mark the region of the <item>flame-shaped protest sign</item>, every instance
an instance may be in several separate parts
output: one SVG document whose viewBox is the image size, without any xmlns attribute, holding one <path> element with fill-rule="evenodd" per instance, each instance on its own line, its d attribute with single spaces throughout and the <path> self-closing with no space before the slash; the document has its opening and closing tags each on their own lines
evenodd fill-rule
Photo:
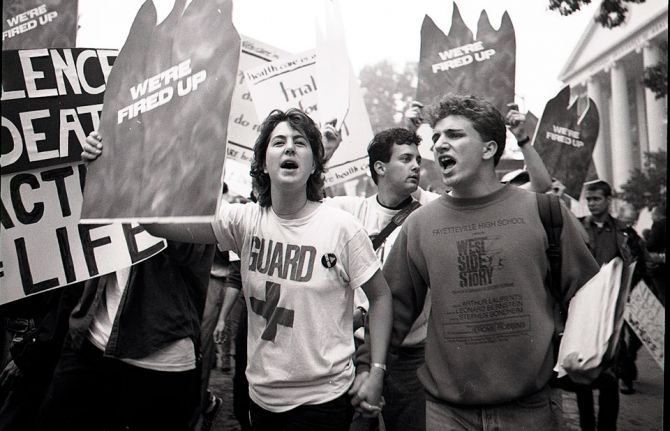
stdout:
<svg viewBox="0 0 670 431">
<path fill-rule="evenodd" d="M 103 156 L 91 166 L 86 185 L 82 219 L 110 220 L 199 221 L 208 220 L 214 215 L 221 189 L 221 181 L 232 92 L 236 82 L 240 45 L 240 38 L 232 23 L 232 0 L 194 0 L 186 7 L 186 0 L 177 0 L 168 16 L 157 24 L 157 11 L 152 0 L 147 0 L 138 12 L 127 39 L 111 72 L 105 97 L 100 129 L 104 144 Z"/>
<path fill-rule="evenodd" d="M 425 103 L 431 103 L 448 93 L 477 95 L 491 101 L 501 112 L 506 113 L 506 104 L 514 101 L 516 43 L 513 25 L 507 11 L 503 15 L 500 27 L 496 32 L 491 25 L 486 11 L 482 11 L 478 23 L 477 36 L 475 40 L 472 31 L 465 25 L 455 2 L 453 6 L 452 23 L 448 35 L 438 28 L 431 18 L 425 16 L 421 31 L 421 45 L 418 78 L 417 99 Z"/>
<path fill-rule="evenodd" d="M 566 187 L 566 193 L 578 200 L 581 193 L 582 185 L 586 179 L 592 160 L 592 154 L 599 131 L 599 116 L 598 109 L 594 101 L 589 97 L 587 108 L 579 115 L 577 99 L 570 105 L 570 87 L 566 86 L 553 98 L 546 105 L 544 110 L 534 138 L 534 146 L 544 162 L 551 176 L 561 181 Z"/>
<path fill-rule="evenodd" d="M 77 27 L 77 14 L 78 2 L 74 0 L 4 0 L 3 5 L 3 25 L 2 50 L 21 49 L 54 48 L 70 48 L 75 46 Z"/>
</svg>

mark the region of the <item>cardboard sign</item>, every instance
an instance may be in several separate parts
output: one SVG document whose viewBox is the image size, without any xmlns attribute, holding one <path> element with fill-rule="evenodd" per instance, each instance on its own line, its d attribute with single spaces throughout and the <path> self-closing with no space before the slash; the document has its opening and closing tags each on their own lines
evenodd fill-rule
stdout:
<svg viewBox="0 0 670 431">
<path fill-rule="evenodd" d="M 578 200 L 581 193 L 582 185 L 586 180 L 592 160 L 592 154 L 599 131 L 599 115 L 597 106 L 592 99 L 588 98 L 588 107 L 579 115 L 577 100 L 570 105 L 570 89 L 567 85 L 551 100 L 546 105 L 534 137 L 533 145 L 545 164 L 551 176 L 561 181 L 566 187 L 566 192 Z"/>
<path fill-rule="evenodd" d="M 81 144 L 85 139 L 86 133 L 98 127 L 106 80 L 118 51 L 109 50 L 73 48 L 69 49 L 34 49 L 2 52 L 2 155 L 0 159 L 3 175 L 36 168 L 80 160 Z"/>
<path fill-rule="evenodd" d="M 81 147 L 87 134 L 98 127 L 107 77 L 116 57 L 117 51 L 77 48 L 73 49 L 39 49 L 2 52 L 2 141 L 0 197 L 2 205 L 0 237 L 0 304 L 118 270 L 150 257 L 165 247 L 164 240 L 148 235 L 142 228 L 132 225 L 86 226 L 78 225 L 86 170 L 80 161 Z"/>
<path fill-rule="evenodd" d="M 45 48 L 75 47 L 77 26 L 77 14 L 78 2 L 74 0 L 3 0 L 3 23 L 2 50 Z"/>
<path fill-rule="evenodd" d="M 139 11 L 110 76 L 102 114 L 100 131 L 104 146 L 103 155 L 90 167 L 82 214 L 83 222 L 125 221 L 138 220 L 157 222 L 201 222 L 213 219 L 221 192 L 221 182 L 232 93 L 236 82 L 240 43 L 240 39 L 232 23 L 232 0 L 194 0 L 187 5 L 185 0 L 176 1 L 167 18 L 157 23 L 157 11 L 152 0 L 147 0 Z"/>
<path fill-rule="evenodd" d="M 82 186 L 85 169 L 83 164 L 66 164 L 2 176 L 0 191 L 3 206 L 2 211 L 0 293 L 0 304 L 112 272 L 132 265 L 152 256 L 166 247 L 164 240 L 151 236 L 140 226 L 128 224 L 90 225 L 78 225 L 82 201 Z"/>
<path fill-rule="evenodd" d="M 288 55 L 285 51 L 249 37 L 241 35 L 241 51 L 239 61 L 237 80 L 233 93 L 227 134 L 226 157 L 224 179 L 231 191 L 242 196 L 249 196 L 252 188 L 252 182 L 249 174 L 250 164 L 253 157 L 253 147 L 259 132 L 260 124 L 250 93 L 245 81 L 244 70 L 256 67 Z"/>
<path fill-rule="evenodd" d="M 454 2 L 451 27 L 447 36 L 430 17 L 425 16 L 421 31 L 421 43 L 418 76 L 417 99 L 425 104 L 433 103 L 447 93 L 462 94 L 472 94 L 486 99 L 491 102 L 502 112 L 506 112 L 506 104 L 514 101 L 516 52 L 516 45 L 514 29 L 508 13 L 504 13 L 500 27 L 497 31 L 492 28 L 486 11 L 482 11 L 479 19 L 476 39 L 463 21 L 458 8 Z"/>
<path fill-rule="evenodd" d="M 624 316 L 626 321 L 662 369 L 664 369 L 665 316 L 665 308 L 642 280 L 631 292 Z"/>
<path fill-rule="evenodd" d="M 318 81 L 322 86 L 317 93 L 320 115 L 322 126 L 327 123 L 333 124 L 336 129 L 340 127 L 345 120 L 349 110 L 349 95 L 350 79 L 353 74 L 342 72 L 352 69 L 348 55 L 345 39 L 345 31 L 341 16 L 339 3 L 335 0 L 322 2 L 323 9 L 322 13 L 323 21 L 321 25 L 317 19 L 316 34 L 316 47 L 317 61 L 316 66 Z"/>
<path fill-rule="evenodd" d="M 264 118 L 274 109 L 300 108 L 319 125 L 321 119 L 318 107 L 318 83 L 316 71 L 316 55 L 313 50 L 304 53 L 287 57 L 247 71 L 245 73 L 255 107 L 259 118 Z M 373 136 L 366 108 L 355 78 L 351 76 L 349 80 L 349 111 L 342 126 L 342 142 L 326 165 L 325 186 L 331 186 L 355 178 L 366 173 L 368 168 L 368 162 L 366 148 Z"/>
</svg>

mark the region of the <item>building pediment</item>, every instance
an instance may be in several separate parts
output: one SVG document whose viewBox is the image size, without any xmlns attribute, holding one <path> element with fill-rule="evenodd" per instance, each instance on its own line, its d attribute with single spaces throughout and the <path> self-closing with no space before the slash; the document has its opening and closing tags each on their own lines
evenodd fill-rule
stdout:
<svg viewBox="0 0 670 431">
<path fill-rule="evenodd" d="M 603 69 L 607 69 L 613 63 L 633 51 L 641 49 L 650 40 L 662 33 L 667 32 L 668 24 L 668 2 L 664 0 L 648 0 L 641 4 L 625 3 L 629 10 L 625 24 L 611 29 L 602 26 L 593 20 L 591 20 L 560 73 L 557 79 L 574 85 Z"/>
</svg>

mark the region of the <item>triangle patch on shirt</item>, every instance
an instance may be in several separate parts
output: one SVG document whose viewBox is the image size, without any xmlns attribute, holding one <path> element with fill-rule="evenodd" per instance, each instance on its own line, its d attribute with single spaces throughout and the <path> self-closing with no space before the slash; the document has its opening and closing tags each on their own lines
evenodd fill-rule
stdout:
<svg viewBox="0 0 670 431">
<path fill-rule="evenodd" d="M 337 257 L 332 253 L 327 253 L 322 256 L 321 261 L 322 265 L 326 268 L 331 268 L 335 266 L 337 262 Z"/>
</svg>

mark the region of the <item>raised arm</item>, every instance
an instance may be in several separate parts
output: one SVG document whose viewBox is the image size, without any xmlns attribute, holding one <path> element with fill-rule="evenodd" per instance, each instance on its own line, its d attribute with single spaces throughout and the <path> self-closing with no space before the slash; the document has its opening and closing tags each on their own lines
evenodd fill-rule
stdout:
<svg viewBox="0 0 670 431">
<path fill-rule="evenodd" d="M 520 146 L 529 176 L 530 180 L 531 190 L 538 193 L 544 193 L 551 190 L 552 182 L 551 177 L 543 161 L 532 144 L 528 143 L 527 144 Z"/>
<path fill-rule="evenodd" d="M 412 132 L 416 133 L 419 128 L 423 122 L 423 104 L 417 101 L 413 101 L 410 107 L 404 114 L 404 122 L 405 128 Z"/>
<path fill-rule="evenodd" d="M 543 193 L 549 191 L 552 185 L 552 179 L 544 163 L 530 141 L 533 138 L 529 136 L 525 126 L 525 115 L 516 110 L 512 109 L 507 114 L 506 119 L 510 130 L 515 137 L 522 152 L 530 180 L 530 190 L 539 193 Z"/>
</svg>

